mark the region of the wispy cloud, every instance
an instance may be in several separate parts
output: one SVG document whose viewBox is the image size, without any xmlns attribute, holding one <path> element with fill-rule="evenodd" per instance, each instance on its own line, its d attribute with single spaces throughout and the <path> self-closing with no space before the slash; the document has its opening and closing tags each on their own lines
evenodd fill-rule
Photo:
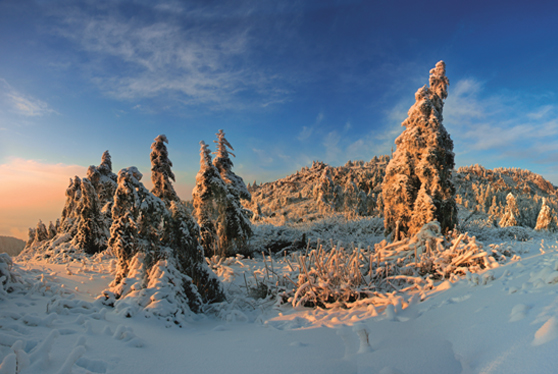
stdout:
<svg viewBox="0 0 558 374">
<path fill-rule="evenodd" d="M 14 88 L 4 79 L 0 77 L 0 91 L 2 92 L 0 95 L 0 101 L 7 110 L 16 114 L 31 117 L 36 117 L 56 113 L 56 111 L 50 108 L 48 104 L 38 99 L 20 92 Z"/>
<path fill-rule="evenodd" d="M 104 91 L 115 98 L 130 100 L 159 97 L 167 97 L 178 103 L 189 105 L 206 104 L 215 108 L 239 106 L 240 101 L 237 97 L 242 96 L 244 104 L 248 95 L 255 104 L 262 106 L 283 102 L 288 91 L 278 88 L 276 75 L 266 73 L 250 60 L 254 47 L 250 27 L 239 21 L 215 19 L 216 15 L 202 7 L 188 7 L 178 2 L 168 2 L 156 4 L 149 10 L 152 16 L 125 16 L 118 9 L 118 1 L 113 4 L 100 6 L 93 12 L 77 7 L 59 12 L 64 26 L 56 31 L 76 43 L 88 56 L 87 66 L 93 81 Z M 169 17 L 169 8 L 178 11 Z"/>
<path fill-rule="evenodd" d="M 303 126 L 297 137 L 298 140 L 302 142 L 310 138 L 314 133 L 317 127 L 321 124 L 325 117 L 323 111 L 320 111 L 317 116 L 315 122 L 315 123 L 310 126 Z"/>
<path fill-rule="evenodd" d="M 542 166 L 546 164 L 558 162 L 558 105 L 552 104 L 552 100 L 548 98 L 535 97 L 529 94 L 508 92 L 488 95 L 482 82 L 472 79 L 458 81 L 450 92 L 444 110 L 445 124 L 455 143 L 456 160 L 457 164 L 483 163 L 484 159 L 483 155 L 490 153 L 492 158 L 496 155 L 496 160 L 505 160 L 506 164 L 533 165 L 541 165 L 539 169 L 534 171 L 545 175 L 547 168 Z"/>
</svg>

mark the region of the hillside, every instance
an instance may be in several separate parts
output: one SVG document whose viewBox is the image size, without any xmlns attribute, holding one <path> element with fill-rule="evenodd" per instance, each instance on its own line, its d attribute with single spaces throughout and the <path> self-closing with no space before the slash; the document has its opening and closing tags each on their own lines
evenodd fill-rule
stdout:
<svg viewBox="0 0 558 374">
<path fill-rule="evenodd" d="M 333 167 L 318 161 L 313 162 L 312 167 L 304 167 L 293 174 L 273 182 L 247 185 L 252 195 L 252 202 L 245 205 L 256 214 L 256 221 L 280 225 L 286 223 L 311 222 L 328 216 L 332 213 L 340 213 L 346 216 L 382 216 L 383 210 L 381 187 L 386 166 L 389 161 L 389 156 L 380 156 L 368 161 L 350 161 L 343 166 Z M 519 226 L 534 228 L 544 197 L 555 217 L 558 206 L 557 188 L 541 176 L 530 171 L 516 168 L 499 168 L 491 170 L 478 165 L 459 168 L 452 177 L 456 190 L 456 202 L 461 206 L 461 210 L 468 210 L 470 214 L 462 213 L 464 224 L 473 218 L 486 220 L 483 224 L 498 227 L 498 223 L 504 215 L 506 204 L 506 197 L 510 192 L 516 197 L 520 211 Z"/>
<path fill-rule="evenodd" d="M 256 214 L 257 218 L 272 223 L 279 223 L 287 221 L 301 222 L 314 221 L 336 212 L 345 213 L 355 216 L 378 216 L 382 213 L 381 188 L 386 166 L 389 161 L 389 156 L 374 157 L 370 162 L 358 161 L 349 161 L 345 166 L 333 167 L 319 161 L 314 161 L 311 167 L 305 167 L 291 175 L 273 182 L 248 185 L 248 189 L 252 195 L 252 204 L 248 205 Z"/>
<path fill-rule="evenodd" d="M 25 241 L 12 237 L 4 236 L 0 236 L 0 253 L 6 253 L 12 256 L 17 256 L 23 249 L 25 245 Z"/>
</svg>

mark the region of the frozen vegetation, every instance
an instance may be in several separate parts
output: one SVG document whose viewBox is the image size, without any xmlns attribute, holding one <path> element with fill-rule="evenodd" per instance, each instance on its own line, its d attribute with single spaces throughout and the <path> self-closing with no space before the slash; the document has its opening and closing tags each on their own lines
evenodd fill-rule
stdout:
<svg viewBox="0 0 558 374">
<path fill-rule="evenodd" d="M 453 144 L 441 121 L 448 83 L 442 61 L 431 72 L 429 85 L 419 90 L 394 154 L 334 167 L 318 161 L 274 182 L 246 184 L 233 170 L 233 148 L 221 129 L 217 134 L 215 158 L 206 142 L 200 142 L 200 169 L 191 201 L 181 200 L 173 186 L 174 177 L 165 135 L 159 135 L 150 147 L 152 191 L 143 186 L 143 175 L 133 165 L 114 174 L 108 151 L 103 154 L 100 166 L 90 166 L 86 176 L 71 178 L 60 220 L 32 228 L 25 249 L 17 258 L 0 253 L 0 373 L 136 373 L 165 372 L 212 373 L 473 373 L 554 372 L 558 362 L 558 248 L 556 218 L 558 203 L 555 187 L 540 176 L 521 169 L 486 169 L 478 165 L 454 170 Z"/>
</svg>

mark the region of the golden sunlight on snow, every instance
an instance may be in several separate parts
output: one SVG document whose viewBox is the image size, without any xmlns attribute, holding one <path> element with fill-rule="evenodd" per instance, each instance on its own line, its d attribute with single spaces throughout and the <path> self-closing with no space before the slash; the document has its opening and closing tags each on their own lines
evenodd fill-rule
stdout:
<svg viewBox="0 0 558 374">
<path fill-rule="evenodd" d="M 0 220 L 0 235 L 14 236 L 26 240 L 29 227 L 35 226 L 39 219 L 46 223 L 59 217 L 65 201 L 65 191 L 69 183 L 69 178 L 76 175 L 85 176 L 86 168 L 78 165 L 50 164 L 35 160 L 27 160 L 20 158 L 10 158 L 8 163 L 0 164 Z"/>
</svg>

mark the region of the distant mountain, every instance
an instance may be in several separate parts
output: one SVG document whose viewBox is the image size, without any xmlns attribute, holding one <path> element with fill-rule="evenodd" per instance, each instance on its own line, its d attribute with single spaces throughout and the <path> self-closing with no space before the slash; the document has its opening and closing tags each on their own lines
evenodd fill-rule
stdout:
<svg viewBox="0 0 558 374">
<path fill-rule="evenodd" d="M 383 216 L 382 185 L 385 169 L 389 161 L 389 156 L 380 156 L 368 161 L 350 161 L 343 166 L 333 167 L 319 161 L 314 161 L 311 167 L 305 167 L 291 175 L 273 182 L 248 185 L 253 200 L 247 207 L 255 213 L 257 219 L 274 224 L 280 224 L 288 221 L 295 222 L 314 221 L 336 212 L 352 216 Z M 519 226 L 534 228 L 544 198 L 555 216 L 558 209 L 558 189 L 541 176 L 530 171 L 517 168 L 505 168 L 487 169 L 479 165 L 458 168 L 453 174 L 452 179 L 456 189 L 456 202 L 472 213 L 461 220 L 466 221 L 472 217 L 479 217 L 478 213 L 482 213 L 488 224 L 496 227 L 504 213 L 506 205 L 506 196 L 511 192 L 516 199 L 520 210 Z"/>
<path fill-rule="evenodd" d="M 17 256 L 21 252 L 25 245 L 25 241 L 12 237 L 4 236 L 0 236 L 0 253 L 6 253 L 12 256 Z"/>
</svg>

